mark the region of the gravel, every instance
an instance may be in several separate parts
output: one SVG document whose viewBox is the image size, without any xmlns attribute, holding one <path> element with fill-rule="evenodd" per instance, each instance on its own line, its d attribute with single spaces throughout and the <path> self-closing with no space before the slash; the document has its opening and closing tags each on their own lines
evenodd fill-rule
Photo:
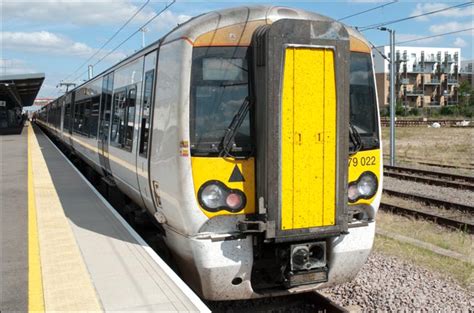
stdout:
<svg viewBox="0 0 474 313">
<path fill-rule="evenodd" d="M 417 194 L 423 196 L 432 197 L 437 199 L 459 203 L 467 205 L 472 205 L 474 202 L 474 192 L 467 190 L 458 190 L 460 189 L 446 187 L 429 185 L 417 182 L 401 180 L 395 178 L 389 177 L 384 177 L 383 184 L 389 189 L 402 192 L 408 192 L 413 194 Z"/>
<path fill-rule="evenodd" d="M 343 306 L 359 306 L 363 312 L 370 311 L 400 311 L 457 312 L 472 312 L 474 308 L 474 294 L 464 289 L 451 280 L 428 270 L 414 265 L 407 261 L 373 252 L 354 281 L 321 291 L 335 302 Z"/>
</svg>

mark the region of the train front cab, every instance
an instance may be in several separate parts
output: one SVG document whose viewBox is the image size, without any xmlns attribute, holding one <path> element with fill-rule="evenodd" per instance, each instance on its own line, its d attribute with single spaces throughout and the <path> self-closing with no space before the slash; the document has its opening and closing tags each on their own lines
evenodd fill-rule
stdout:
<svg viewBox="0 0 474 313">
<path fill-rule="evenodd" d="M 356 33 L 336 22 L 285 19 L 257 29 L 247 46 L 194 46 L 191 76 L 190 123 L 190 149 L 195 196 L 200 209 L 209 218 L 190 245 L 199 278 L 188 276 L 188 281 L 207 299 L 235 299 L 308 290 L 338 284 L 353 278 L 365 262 L 371 250 L 375 229 L 374 219 L 380 201 L 381 187 L 381 157 L 378 114 L 370 49 Z"/>
</svg>

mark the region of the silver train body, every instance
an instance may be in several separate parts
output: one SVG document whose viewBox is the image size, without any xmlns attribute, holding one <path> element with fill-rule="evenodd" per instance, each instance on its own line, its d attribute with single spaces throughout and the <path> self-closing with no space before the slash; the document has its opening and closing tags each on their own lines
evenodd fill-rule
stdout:
<svg viewBox="0 0 474 313">
<path fill-rule="evenodd" d="M 243 299 L 300 292 L 328 287 L 353 279 L 370 254 L 374 238 L 376 213 L 381 198 L 382 170 L 379 124 L 370 46 L 359 33 L 329 18 L 310 12 L 280 7 L 252 6 L 217 11 L 199 16 L 177 27 L 161 39 L 52 102 L 36 116 L 37 122 L 93 168 L 115 185 L 162 226 L 164 239 L 178 264 L 182 277 L 202 297 L 212 300 Z M 313 79 L 312 72 L 320 70 L 325 83 L 325 103 L 333 99 L 338 107 L 322 106 L 328 119 L 322 127 L 333 145 L 322 151 L 328 163 L 306 156 L 299 171 L 324 171 L 329 178 L 311 194 L 304 190 L 313 188 L 311 178 L 305 177 L 297 187 L 297 166 L 289 168 L 281 152 L 285 150 L 284 138 L 273 133 L 286 118 L 271 119 L 272 114 L 285 115 L 284 109 L 271 111 L 289 95 L 285 89 L 289 53 L 294 55 L 293 72 Z M 250 107 L 243 117 L 235 115 L 246 98 L 242 93 L 250 94 Z M 289 175 L 293 175 L 293 186 L 302 192 L 294 195 L 292 189 L 280 189 Z M 334 68 L 311 69 L 312 62 L 320 57 Z M 303 83 L 293 78 L 291 89 L 294 95 Z M 300 198 L 305 208 L 284 206 Z M 307 85 L 298 101 L 307 102 Z M 228 123 L 236 120 L 238 125 L 226 131 Z M 291 49 L 277 55 L 270 49 Z M 302 153 L 318 148 L 310 143 Z M 298 157 L 297 150 L 291 148 L 293 161 Z M 327 202 L 312 202 L 312 195 Z M 303 137 L 311 126 L 302 126 Z M 366 86 L 358 88 L 359 81 L 366 81 Z M 281 108 L 294 109 L 282 103 Z M 355 125 L 355 132 L 346 126 Z M 296 145 L 292 136 L 290 146 Z"/>
</svg>

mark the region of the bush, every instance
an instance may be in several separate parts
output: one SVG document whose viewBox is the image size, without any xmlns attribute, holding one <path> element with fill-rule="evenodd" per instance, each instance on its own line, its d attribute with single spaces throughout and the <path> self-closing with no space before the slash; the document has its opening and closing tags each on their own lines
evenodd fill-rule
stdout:
<svg viewBox="0 0 474 313">
<path fill-rule="evenodd" d="M 412 108 L 411 108 L 409 112 L 409 115 L 418 116 L 420 113 L 418 108 L 416 107 Z"/>
<path fill-rule="evenodd" d="M 383 117 L 389 117 L 390 115 L 390 109 L 387 105 L 386 107 L 381 107 L 380 110 L 380 115 Z"/>
<path fill-rule="evenodd" d="M 440 110 L 440 114 L 443 115 L 457 115 L 459 114 L 459 110 L 458 106 L 452 105 L 454 106 L 443 106 Z"/>
<path fill-rule="evenodd" d="M 398 103 L 397 102 L 395 110 L 396 116 L 406 116 L 406 110 L 404 106 L 402 104 Z"/>
</svg>

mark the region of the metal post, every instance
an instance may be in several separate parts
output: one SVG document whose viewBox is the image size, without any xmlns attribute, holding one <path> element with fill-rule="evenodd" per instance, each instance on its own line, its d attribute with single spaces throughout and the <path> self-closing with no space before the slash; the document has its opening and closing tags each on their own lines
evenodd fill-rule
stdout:
<svg viewBox="0 0 474 313">
<path fill-rule="evenodd" d="M 89 65 L 88 68 L 88 78 L 89 80 L 93 78 L 93 65 Z"/>
<path fill-rule="evenodd" d="M 388 29 L 390 33 L 390 165 L 393 166 L 395 165 L 395 111 L 396 107 L 395 102 L 395 31 Z"/>
<path fill-rule="evenodd" d="M 144 48 L 146 44 L 145 39 L 145 33 L 149 30 L 145 27 L 141 27 L 143 28 L 140 28 L 140 30 L 142 34 L 142 48 Z"/>
</svg>

